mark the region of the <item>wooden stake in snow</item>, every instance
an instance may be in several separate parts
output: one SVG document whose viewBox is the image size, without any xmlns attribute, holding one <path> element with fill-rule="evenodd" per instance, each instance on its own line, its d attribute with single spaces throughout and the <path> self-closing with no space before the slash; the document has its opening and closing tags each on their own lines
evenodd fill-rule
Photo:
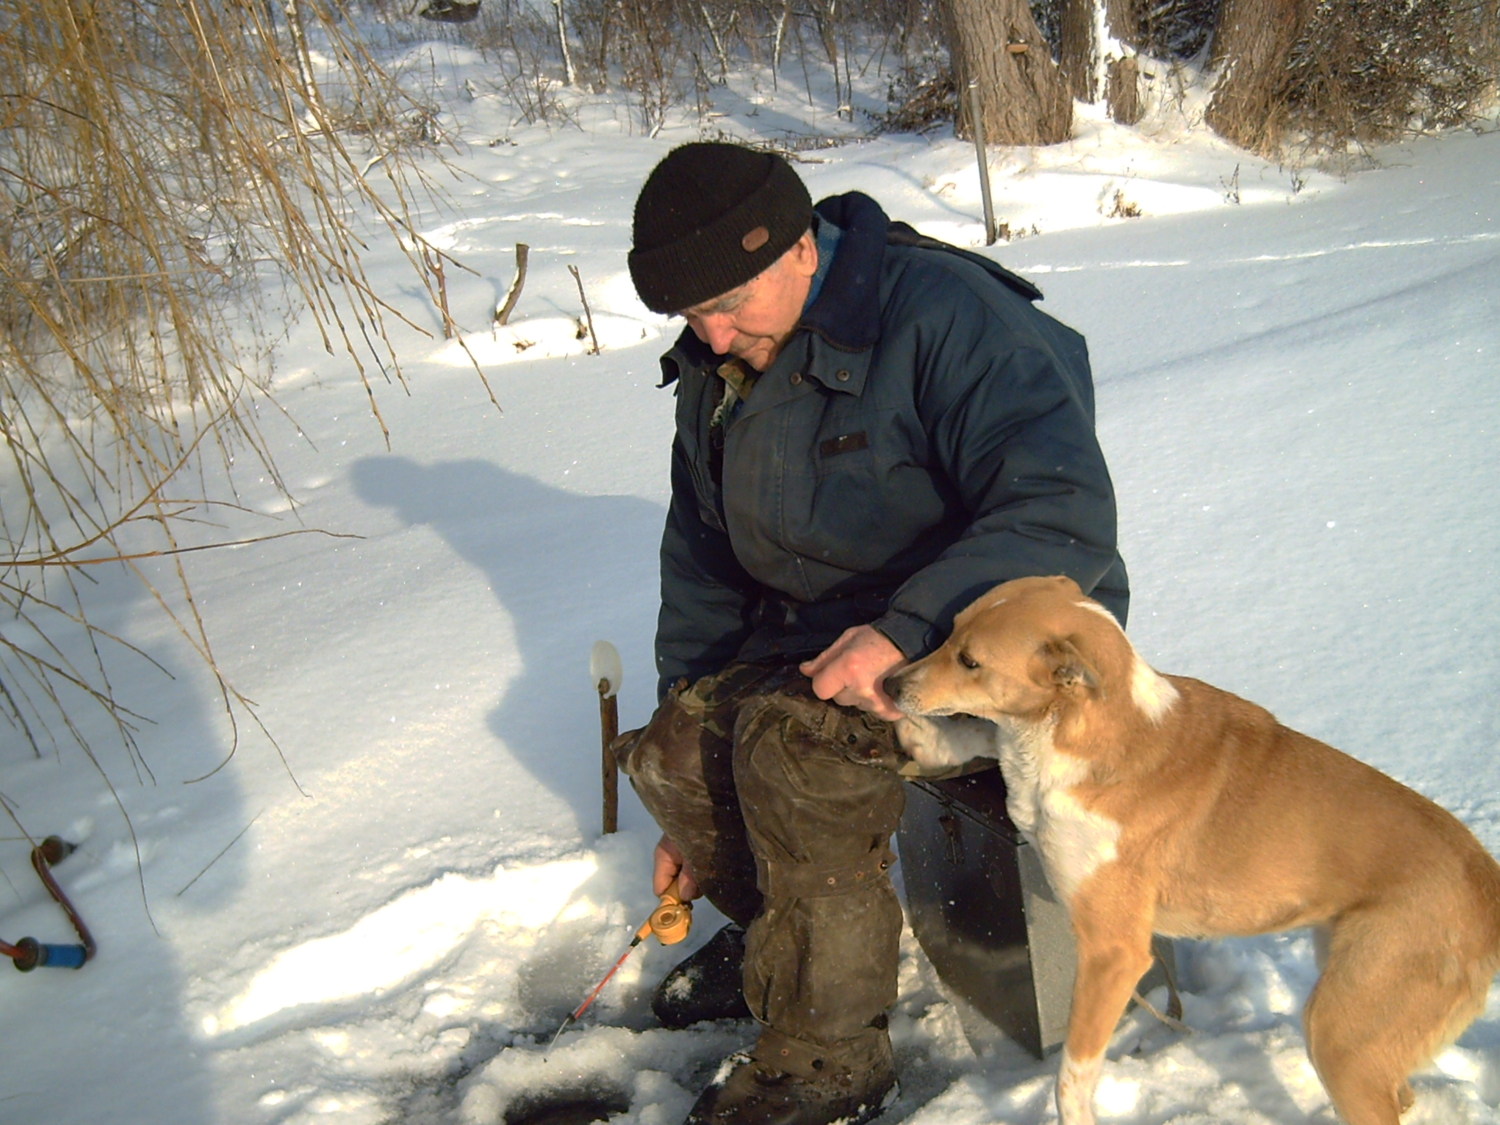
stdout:
<svg viewBox="0 0 1500 1125">
<path fill-rule="evenodd" d="M 516 265 L 516 276 L 504 300 L 495 310 L 493 319 L 496 326 L 503 326 L 507 324 L 508 318 L 519 298 L 526 277 L 529 249 L 528 244 L 519 243 L 515 244 Z"/>
<path fill-rule="evenodd" d="M 575 266 L 569 264 L 568 268 L 576 282 L 584 310 L 588 331 L 591 341 L 591 348 L 589 354 L 600 355 L 600 347 L 594 329 L 592 318 L 579 271 Z"/>
<path fill-rule="evenodd" d="M 983 127 L 981 99 L 978 81 L 974 80 L 969 83 L 972 128 L 976 150 L 983 207 L 986 245 L 993 245 L 998 238 L 993 208 Z"/>
<path fill-rule="evenodd" d="M 612 745 L 618 734 L 618 713 L 617 696 L 622 680 L 622 662 L 617 650 L 609 641 L 599 640 L 593 645 L 590 657 L 590 674 L 600 698 L 601 735 L 602 739 L 603 834 L 612 834 L 618 830 L 618 766 Z"/>
</svg>

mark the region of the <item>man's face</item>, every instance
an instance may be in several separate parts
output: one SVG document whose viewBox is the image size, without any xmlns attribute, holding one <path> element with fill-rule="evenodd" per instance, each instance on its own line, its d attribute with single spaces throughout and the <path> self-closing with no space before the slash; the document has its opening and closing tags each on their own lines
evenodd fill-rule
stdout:
<svg viewBox="0 0 1500 1125">
<path fill-rule="evenodd" d="M 769 367 L 797 326 L 817 265 L 816 245 L 810 233 L 806 234 L 768 268 L 747 283 L 717 298 L 681 311 L 695 335 L 716 353 L 737 356 L 758 372 Z"/>
</svg>

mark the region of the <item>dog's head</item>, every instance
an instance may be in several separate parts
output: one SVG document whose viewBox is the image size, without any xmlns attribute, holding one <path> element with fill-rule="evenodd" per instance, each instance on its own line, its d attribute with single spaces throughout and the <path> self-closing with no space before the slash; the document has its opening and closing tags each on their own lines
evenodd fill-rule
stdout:
<svg viewBox="0 0 1500 1125">
<path fill-rule="evenodd" d="M 1129 677 L 1133 650 L 1106 609 L 1085 597 L 1076 583 L 1065 577 L 1022 578 L 991 589 L 958 615 L 950 638 L 935 652 L 885 680 L 885 689 L 901 710 L 910 715 L 970 714 L 997 722 L 1040 717 L 1062 702 L 1081 703 L 1101 697 L 1120 674 Z"/>
</svg>

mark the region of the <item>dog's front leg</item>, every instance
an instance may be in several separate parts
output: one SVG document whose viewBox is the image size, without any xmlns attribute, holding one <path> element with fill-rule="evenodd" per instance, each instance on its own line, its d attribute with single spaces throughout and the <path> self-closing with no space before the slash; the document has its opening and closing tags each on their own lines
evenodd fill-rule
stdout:
<svg viewBox="0 0 1500 1125">
<path fill-rule="evenodd" d="M 1136 986 L 1151 964 L 1149 908 L 1119 898 L 1120 886 L 1100 888 L 1091 896 L 1076 892 L 1069 906 L 1077 947 L 1077 965 L 1068 1030 L 1055 1094 L 1061 1125 L 1094 1125 L 1094 1097 L 1103 1065 L 1105 1048 Z"/>
</svg>

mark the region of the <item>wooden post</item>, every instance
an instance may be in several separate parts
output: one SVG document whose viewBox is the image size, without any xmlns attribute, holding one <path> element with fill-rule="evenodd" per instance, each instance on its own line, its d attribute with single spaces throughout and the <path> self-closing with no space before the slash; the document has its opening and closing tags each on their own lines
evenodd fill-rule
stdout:
<svg viewBox="0 0 1500 1125">
<path fill-rule="evenodd" d="M 977 79 L 969 83 L 971 125 L 976 149 L 983 206 L 986 245 L 993 245 L 997 238 L 997 233 L 992 200 L 984 136 L 982 108 L 979 86 Z"/>
<path fill-rule="evenodd" d="M 619 732 L 617 695 L 622 677 L 622 665 L 617 650 L 607 640 L 594 643 L 590 658 L 590 672 L 599 696 L 602 748 L 601 769 L 603 800 L 603 834 L 612 834 L 618 830 L 618 766 L 612 744 Z"/>
<path fill-rule="evenodd" d="M 613 741 L 618 734 L 618 713 L 617 696 L 608 693 L 609 680 L 599 680 L 602 745 L 603 821 L 603 834 L 612 834 L 618 830 L 618 766 L 612 746 Z"/>
</svg>

